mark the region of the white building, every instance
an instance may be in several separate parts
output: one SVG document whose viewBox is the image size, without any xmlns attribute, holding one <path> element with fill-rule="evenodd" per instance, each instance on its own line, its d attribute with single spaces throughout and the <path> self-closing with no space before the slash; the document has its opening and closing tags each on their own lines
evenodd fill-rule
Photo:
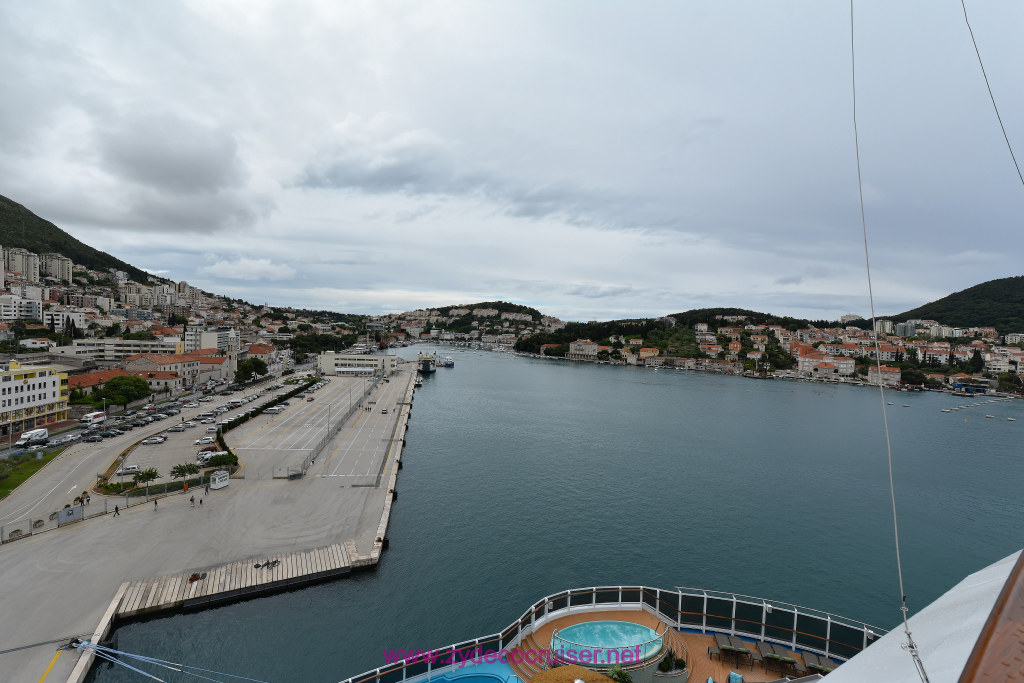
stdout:
<svg viewBox="0 0 1024 683">
<path fill-rule="evenodd" d="M 4 265 L 6 270 L 13 272 L 21 273 L 27 282 L 32 283 L 38 283 L 40 279 L 40 260 L 38 255 L 22 248 L 10 248 L 3 250 L 4 258 Z"/>
<path fill-rule="evenodd" d="M 17 295 L 7 294 L 9 295 L 0 295 L 0 321 L 10 321 L 22 319 L 40 320 L 42 316 L 42 305 L 41 301 L 31 299 L 27 299 Z"/>
<path fill-rule="evenodd" d="M 67 373 L 59 366 L 51 365 L 35 366 L 23 365 L 11 360 L 7 365 L 0 365 L 0 433 L 13 435 L 23 431 L 67 420 L 69 394 Z"/>
<path fill-rule="evenodd" d="M 388 375 L 393 373 L 397 365 L 397 356 L 384 354 L 348 354 L 329 351 L 318 355 L 317 368 L 321 374 L 332 376 L 351 374 L 363 374 L 368 375 L 381 374 Z"/>
<path fill-rule="evenodd" d="M 588 339 L 582 339 L 571 342 L 567 356 L 568 360 L 591 361 L 597 361 L 598 344 Z"/>
<path fill-rule="evenodd" d="M 40 255 L 40 274 L 53 278 L 63 283 L 68 284 L 72 284 L 73 268 L 73 262 L 69 258 L 57 253 L 45 253 Z"/>
</svg>

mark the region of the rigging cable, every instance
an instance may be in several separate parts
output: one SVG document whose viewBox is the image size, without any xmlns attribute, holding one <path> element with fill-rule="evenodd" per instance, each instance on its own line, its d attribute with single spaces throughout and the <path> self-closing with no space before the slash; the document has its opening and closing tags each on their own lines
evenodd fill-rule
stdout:
<svg viewBox="0 0 1024 683">
<path fill-rule="evenodd" d="M 902 571 L 893 469 L 893 457 L 887 417 L 886 403 L 883 383 L 881 379 L 881 369 L 879 336 L 874 306 L 863 192 L 856 105 L 856 90 L 854 24 L 854 1 L 850 0 L 850 32 L 853 129 L 854 135 L 860 214 L 861 219 L 867 277 L 877 372 L 879 386 L 888 461 L 889 481 L 898 578 L 901 598 L 901 609 L 906 640 L 903 646 L 911 655 L 922 683 L 930 683 L 916 644 L 913 639 L 909 628 L 907 603 Z"/>
<path fill-rule="evenodd" d="M 968 18 L 965 2 L 965 0 L 961 0 L 965 23 L 969 32 L 983 77 L 998 121 L 1005 141 L 1019 178 L 1022 184 L 1024 184 L 1024 176 L 1017 161 L 996 103 L 974 34 Z"/>
</svg>

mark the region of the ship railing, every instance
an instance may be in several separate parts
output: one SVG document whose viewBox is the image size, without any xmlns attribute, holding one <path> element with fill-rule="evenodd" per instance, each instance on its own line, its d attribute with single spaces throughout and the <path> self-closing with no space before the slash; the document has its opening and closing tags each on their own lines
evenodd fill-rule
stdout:
<svg viewBox="0 0 1024 683">
<path fill-rule="evenodd" d="M 400 683 L 425 681 L 484 662 L 488 654 L 498 657 L 513 650 L 524 638 L 549 621 L 576 613 L 625 610 L 641 610 L 659 619 L 674 630 L 701 633 L 726 633 L 777 643 L 793 650 L 806 650 L 844 661 L 862 651 L 887 630 L 826 612 L 779 601 L 733 593 L 681 587 L 669 590 L 639 586 L 603 586 L 565 590 L 540 599 L 502 631 L 434 650 L 431 657 L 413 657 L 346 679 L 340 683 Z"/>
</svg>

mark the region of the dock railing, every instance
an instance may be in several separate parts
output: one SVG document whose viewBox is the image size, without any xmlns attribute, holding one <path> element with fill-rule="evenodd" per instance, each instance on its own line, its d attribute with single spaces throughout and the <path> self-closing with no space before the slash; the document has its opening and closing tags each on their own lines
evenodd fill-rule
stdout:
<svg viewBox="0 0 1024 683">
<path fill-rule="evenodd" d="M 345 679 L 339 683 L 404 683 L 414 679 L 427 680 L 451 670 L 466 668 L 471 661 L 491 652 L 511 651 L 526 636 L 547 622 L 567 615 L 590 611 L 641 610 L 657 617 L 674 629 L 702 633 L 724 633 L 742 635 L 780 644 L 790 649 L 807 650 L 845 661 L 885 634 L 886 630 L 836 615 L 779 601 L 738 594 L 682 587 L 670 590 L 637 586 L 605 586 L 572 589 L 549 595 L 535 603 L 515 621 L 502 631 L 434 650 L 430 656 L 412 657 Z"/>
</svg>

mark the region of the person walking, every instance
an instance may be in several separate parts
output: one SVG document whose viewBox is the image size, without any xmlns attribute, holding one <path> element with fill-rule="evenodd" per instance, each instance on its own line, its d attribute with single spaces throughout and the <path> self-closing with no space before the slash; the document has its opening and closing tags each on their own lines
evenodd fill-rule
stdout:
<svg viewBox="0 0 1024 683">
<path fill-rule="evenodd" d="M 91 497 L 92 496 L 88 495 L 86 497 L 86 505 L 89 505 L 91 502 Z"/>
<path fill-rule="evenodd" d="M 194 494 L 190 499 L 190 505 L 193 509 L 195 506 L 195 501 Z"/>
<path fill-rule="evenodd" d="M 208 495 L 209 493 L 209 484 L 206 484 L 205 487 L 205 494 Z"/>
<path fill-rule="evenodd" d="M 115 517 L 120 515 L 119 508 L 119 506 L 115 505 L 114 515 L 113 516 Z"/>
<path fill-rule="evenodd" d="M 154 499 L 154 510 L 156 510 L 158 506 L 158 500 L 156 499 Z"/>
<path fill-rule="evenodd" d="M 199 502 L 200 506 L 201 507 L 203 503 L 203 499 L 201 498 Z"/>
</svg>

